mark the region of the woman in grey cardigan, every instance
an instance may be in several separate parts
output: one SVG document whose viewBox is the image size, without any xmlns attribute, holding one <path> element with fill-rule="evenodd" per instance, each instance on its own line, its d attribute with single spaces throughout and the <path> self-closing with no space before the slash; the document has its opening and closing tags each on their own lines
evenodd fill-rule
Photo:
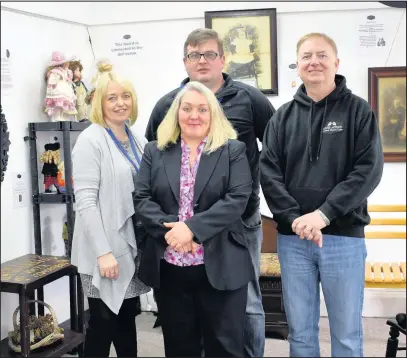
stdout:
<svg viewBox="0 0 407 358">
<path fill-rule="evenodd" d="M 98 65 L 99 72 L 95 79 L 95 91 L 92 103 L 91 118 L 92 124 L 80 134 L 73 150 L 73 175 L 76 205 L 76 214 L 71 261 L 78 267 L 85 293 L 88 298 L 90 315 L 89 326 L 86 333 L 85 350 L 85 357 L 108 357 L 112 341 L 115 346 L 118 357 L 137 357 L 137 340 L 135 318 L 138 312 L 138 296 L 151 290 L 137 279 L 137 246 L 132 218 L 134 211 L 132 196 L 135 187 L 134 182 L 140 163 L 144 146 L 146 140 L 131 131 L 127 123 L 133 124 L 137 118 L 137 99 L 132 85 L 128 82 L 121 82 L 112 71 L 112 65 L 102 63 Z"/>
</svg>

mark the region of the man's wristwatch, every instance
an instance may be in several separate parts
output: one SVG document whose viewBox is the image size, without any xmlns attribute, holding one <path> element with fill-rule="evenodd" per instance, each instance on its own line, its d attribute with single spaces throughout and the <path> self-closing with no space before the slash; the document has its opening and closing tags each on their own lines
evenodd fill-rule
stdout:
<svg viewBox="0 0 407 358">
<path fill-rule="evenodd" d="M 322 211 L 318 209 L 317 211 L 324 221 L 327 227 L 328 226 L 330 225 L 330 221 Z"/>
</svg>

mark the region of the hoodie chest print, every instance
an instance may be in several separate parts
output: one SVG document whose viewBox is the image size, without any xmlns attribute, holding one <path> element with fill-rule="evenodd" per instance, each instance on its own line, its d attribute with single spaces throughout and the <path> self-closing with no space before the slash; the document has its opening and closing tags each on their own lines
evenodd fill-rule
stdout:
<svg viewBox="0 0 407 358">
<path fill-rule="evenodd" d="M 322 132 L 325 134 L 329 134 L 341 132 L 343 131 L 343 126 L 340 122 L 330 121 L 323 127 Z"/>
</svg>

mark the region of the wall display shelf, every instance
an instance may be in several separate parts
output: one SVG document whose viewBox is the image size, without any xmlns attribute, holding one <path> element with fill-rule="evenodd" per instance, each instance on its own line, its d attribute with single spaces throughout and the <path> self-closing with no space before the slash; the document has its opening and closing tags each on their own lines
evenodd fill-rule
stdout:
<svg viewBox="0 0 407 358">
<path fill-rule="evenodd" d="M 38 169 L 37 136 L 37 132 L 50 131 L 55 131 L 62 132 L 62 139 L 61 148 L 63 148 L 65 169 L 65 178 L 72 178 L 71 142 L 71 132 L 79 132 L 87 128 L 91 122 L 39 122 L 29 123 L 28 127 L 29 131 L 29 135 L 23 139 L 30 142 L 31 178 L 33 201 L 34 230 L 35 246 L 35 254 L 42 255 L 41 244 L 40 204 L 65 204 L 67 212 L 68 242 L 68 250 L 67 255 L 70 256 L 70 252 L 74 223 L 74 213 L 73 209 L 74 199 L 73 189 L 71 180 L 65 180 L 66 192 L 62 194 L 48 194 L 40 193 L 38 182 Z"/>
<path fill-rule="evenodd" d="M 66 193 L 60 194 L 47 194 L 40 192 L 38 174 L 37 132 L 48 132 L 53 131 L 62 132 L 61 148 L 63 149 L 63 158 L 65 165 L 65 178 L 72 178 L 71 141 L 71 132 L 80 132 L 89 126 L 91 122 L 36 122 L 28 124 L 28 136 L 23 138 L 30 143 L 30 159 L 32 198 L 35 247 L 35 254 L 28 254 L 1 264 L 1 292 L 19 293 L 20 311 L 20 333 L 22 331 L 21 354 L 13 352 L 8 345 L 8 339 L 2 340 L 0 349 L 1 357 L 11 356 L 36 357 L 60 357 L 67 353 L 77 353 L 83 357 L 84 327 L 84 298 L 81 284 L 77 268 L 70 264 L 71 247 L 74 224 L 74 212 L 73 207 L 75 199 L 71 180 L 65 180 Z M 70 311 L 70 327 L 64 327 L 64 339 L 49 346 L 30 351 L 29 341 L 30 335 L 28 321 L 30 315 L 44 315 L 44 305 L 27 302 L 34 299 L 45 302 L 43 286 L 63 277 L 69 275 Z M 66 256 L 51 256 L 42 254 L 40 204 L 65 204 L 67 214 L 67 228 L 68 238 L 66 246 Z"/>
</svg>

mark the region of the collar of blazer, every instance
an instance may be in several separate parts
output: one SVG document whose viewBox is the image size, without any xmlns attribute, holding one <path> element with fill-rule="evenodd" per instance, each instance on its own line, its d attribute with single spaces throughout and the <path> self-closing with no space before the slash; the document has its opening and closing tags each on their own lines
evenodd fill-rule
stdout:
<svg viewBox="0 0 407 358">
<path fill-rule="evenodd" d="M 163 159 L 168 182 L 179 205 L 180 189 L 181 155 L 182 154 L 180 140 L 177 143 L 167 149 L 163 153 Z M 194 204 L 197 202 L 210 177 L 215 169 L 221 154 L 224 148 L 224 146 L 211 153 L 207 153 L 203 152 L 200 161 L 195 181 L 194 192 Z"/>
</svg>

